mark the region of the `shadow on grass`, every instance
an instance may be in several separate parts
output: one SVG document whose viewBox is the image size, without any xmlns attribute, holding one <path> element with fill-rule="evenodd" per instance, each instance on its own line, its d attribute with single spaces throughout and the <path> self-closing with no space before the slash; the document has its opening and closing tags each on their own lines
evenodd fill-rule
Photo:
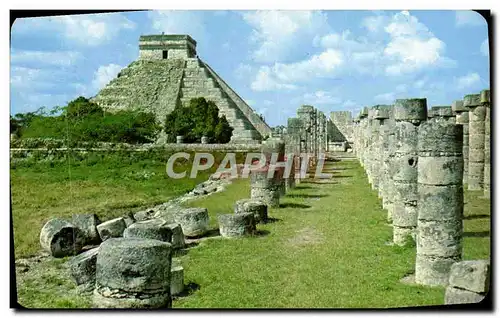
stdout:
<svg viewBox="0 0 500 318">
<path fill-rule="evenodd" d="M 270 231 L 266 230 L 257 230 L 254 234 L 254 236 L 258 237 L 262 237 L 266 236 L 270 234 Z"/>
<path fill-rule="evenodd" d="M 337 182 L 333 181 L 325 181 L 330 179 L 320 179 L 316 180 L 305 181 L 302 183 L 317 184 L 337 184 Z"/>
<path fill-rule="evenodd" d="M 302 208 L 300 209 L 312 208 L 310 207 L 312 206 L 298 203 L 281 203 L 279 207 L 282 208 Z"/>
<path fill-rule="evenodd" d="M 280 222 L 283 220 L 281 219 L 272 217 L 268 217 L 265 223 L 265 224 L 270 223 Z"/>
<path fill-rule="evenodd" d="M 476 215 L 469 215 L 464 217 L 464 220 L 483 219 L 489 219 L 490 217 L 490 215 L 486 214 L 478 214 Z"/>
<path fill-rule="evenodd" d="M 333 175 L 332 178 L 351 178 L 354 176 L 348 175 Z"/>
<path fill-rule="evenodd" d="M 465 232 L 463 233 L 463 237 L 489 237 L 490 235 L 490 231 L 480 231 L 478 232 Z"/>
<path fill-rule="evenodd" d="M 192 282 L 188 283 L 190 284 L 184 285 L 184 290 L 180 293 L 177 295 L 173 296 L 174 299 L 180 297 L 186 297 L 192 294 L 198 290 L 200 289 L 200 285 L 196 283 Z"/>
<path fill-rule="evenodd" d="M 311 189 L 314 187 L 308 186 L 296 186 L 292 189 L 302 190 L 303 189 Z"/>
<path fill-rule="evenodd" d="M 318 198 L 327 197 L 328 195 L 323 194 L 319 195 L 305 194 L 290 194 L 286 196 L 292 198 Z"/>
</svg>

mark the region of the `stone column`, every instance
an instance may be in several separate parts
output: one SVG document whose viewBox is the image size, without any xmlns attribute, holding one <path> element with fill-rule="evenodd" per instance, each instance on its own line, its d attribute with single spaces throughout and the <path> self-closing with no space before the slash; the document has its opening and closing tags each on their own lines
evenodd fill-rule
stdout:
<svg viewBox="0 0 500 318">
<path fill-rule="evenodd" d="M 367 129 L 369 121 L 368 116 L 368 107 L 364 107 L 361 112 L 360 117 L 361 118 L 360 125 L 360 129 L 359 133 L 360 137 L 360 162 L 362 167 L 365 167 L 366 158 L 367 154 Z"/>
<path fill-rule="evenodd" d="M 300 119 L 296 118 L 288 118 L 287 129 L 287 135 L 285 145 L 287 157 L 289 154 L 293 154 L 292 158 L 291 156 L 286 158 L 293 161 L 291 170 L 290 175 L 287 180 L 286 184 L 288 188 L 293 188 L 296 183 L 300 183 L 300 178 L 295 179 L 295 175 L 299 172 L 300 168 L 300 128 L 301 124 Z"/>
<path fill-rule="evenodd" d="M 418 133 L 418 213 L 415 282 L 424 285 L 447 285 L 450 268 L 453 263 L 461 260 L 462 249 L 463 215 L 463 159 L 462 150 L 463 126 L 444 122 L 430 122 L 420 125 Z"/>
<path fill-rule="evenodd" d="M 468 184 L 468 177 L 469 155 L 469 115 L 468 108 L 465 107 L 462 100 L 457 100 L 452 103 L 452 108 L 455 113 L 456 119 L 455 124 L 463 126 L 463 150 L 462 150 L 464 162 L 463 184 Z"/>
<path fill-rule="evenodd" d="M 426 98 L 422 99 L 397 99 L 394 104 L 395 118 L 395 151 L 393 163 L 395 168 L 393 179 L 394 200 L 392 213 L 393 225 L 393 240 L 395 244 L 400 245 L 407 243 L 409 238 L 414 238 L 417 221 L 417 136 L 418 125 L 427 118 L 427 111 Z"/>
<path fill-rule="evenodd" d="M 281 163 L 285 162 L 285 142 L 279 138 L 272 137 L 262 142 L 261 152 L 265 155 L 267 164 L 270 164 L 272 155 L 277 156 L 277 163 Z M 285 196 L 286 188 L 284 176 L 285 167 L 276 167 L 274 171 L 274 177 L 275 187 L 279 192 L 281 196 Z"/>
<path fill-rule="evenodd" d="M 468 181 L 468 190 L 483 190 L 484 174 L 484 162 L 485 128 L 485 123 L 486 107 L 481 103 L 480 94 L 473 94 L 464 96 L 464 106 L 469 108 L 469 158 Z"/>
<path fill-rule="evenodd" d="M 491 127 L 490 129 L 491 119 L 491 113 L 490 90 L 483 90 L 481 93 L 481 102 L 485 107 L 485 131 L 484 154 L 484 198 L 490 198 L 490 170 L 491 166 L 490 153 L 490 135 Z"/>
<path fill-rule="evenodd" d="M 380 129 L 380 170 L 379 174 L 380 178 L 379 185 L 379 197 L 382 198 L 382 205 L 384 209 L 388 209 L 388 205 L 392 205 L 392 195 L 389 195 L 389 187 L 392 187 L 392 180 L 389 176 L 390 169 L 392 165 L 389 160 L 393 157 L 391 145 L 391 143 L 394 137 L 394 123 L 393 105 L 387 107 L 387 114 L 388 118 L 384 120 Z M 388 218 L 388 219 L 392 220 L 392 217 Z"/>
<path fill-rule="evenodd" d="M 353 150 L 356 157 L 359 161 L 359 125 L 360 119 L 358 114 L 353 120 Z"/>
<path fill-rule="evenodd" d="M 451 106 L 433 106 L 430 111 L 432 112 L 432 118 L 435 120 L 440 121 L 444 121 L 452 123 L 456 122 L 455 116 L 454 114 Z"/>
<path fill-rule="evenodd" d="M 373 112 L 373 116 L 372 135 L 373 141 L 371 145 L 371 149 L 372 157 L 371 166 L 372 184 L 371 182 L 372 189 L 378 189 L 380 182 L 382 166 L 383 162 L 382 161 L 383 154 L 382 143 L 382 133 L 386 133 L 385 132 L 384 122 L 389 119 L 388 106 L 386 105 L 377 105 L 372 108 Z"/>
</svg>

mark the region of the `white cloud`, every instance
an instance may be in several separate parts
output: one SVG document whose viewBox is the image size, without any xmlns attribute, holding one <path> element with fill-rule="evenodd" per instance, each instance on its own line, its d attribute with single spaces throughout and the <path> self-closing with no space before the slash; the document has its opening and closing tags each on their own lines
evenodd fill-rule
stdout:
<svg viewBox="0 0 500 318">
<path fill-rule="evenodd" d="M 377 101 L 380 102 L 392 103 L 395 100 L 396 94 L 397 93 L 391 92 L 387 93 L 385 93 L 376 95 L 373 99 Z"/>
<path fill-rule="evenodd" d="M 291 90 L 296 88 L 296 86 L 291 84 L 287 84 L 281 83 L 276 79 L 272 72 L 271 68 L 267 66 L 262 66 L 259 70 L 254 80 L 251 84 L 251 89 L 255 91 L 261 91 L 284 90 Z"/>
<path fill-rule="evenodd" d="M 387 17 L 382 15 L 374 15 L 376 16 L 372 16 L 364 18 L 362 22 L 362 26 L 366 28 L 369 32 L 376 33 L 382 30 L 383 26 L 385 25 L 387 21 Z"/>
<path fill-rule="evenodd" d="M 315 78 L 322 77 L 331 77 L 335 75 L 340 67 L 343 63 L 343 59 L 342 55 L 338 50 L 328 49 L 327 50 L 306 60 L 288 64 L 276 63 L 271 67 L 267 66 L 261 66 L 255 80 L 251 85 L 253 90 L 260 91 L 282 89 L 293 89 L 297 87 L 293 83 L 306 82 Z"/>
<path fill-rule="evenodd" d="M 332 93 L 320 90 L 321 91 L 317 91 L 314 93 L 306 93 L 303 97 L 304 102 L 308 104 L 316 105 L 331 104 L 337 104 L 341 102 L 341 99 L 337 96 L 333 95 Z"/>
<path fill-rule="evenodd" d="M 391 40 L 384 50 L 384 55 L 389 59 L 390 63 L 385 70 L 387 75 L 401 75 L 407 73 L 413 73 L 427 67 L 452 67 L 456 65 L 456 62 L 444 56 L 446 46 L 444 42 L 434 36 L 424 24 L 420 23 L 416 17 L 410 15 L 408 12 L 404 11 L 394 15 L 389 24 L 385 27 L 385 31 L 390 35 Z"/>
<path fill-rule="evenodd" d="M 13 26 L 12 33 L 30 33 L 34 30 L 41 31 L 49 31 L 62 34 L 67 39 L 79 44 L 93 46 L 98 45 L 116 38 L 120 31 L 124 29 L 135 29 L 135 23 L 129 20 L 124 16 L 119 13 L 107 13 L 105 14 L 95 14 L 73 15 L 46 17 L 28 18 L 18 19 Z"/>
<path fill-rule="evenodd" d="M 480 47 L 480 52 L 485 56 L 489 56 L 489 41 L 487 37 L 482 43 Z"/>
<path fill-rule="evenodd" d="M 11 63 L 18 63 L 29 64 L 34 63 L 38 65 L 43 64 L 58 66 L 64 67 L 73 65 L 83 57 L 81 53 L 73 51 L 38 51 L 16 50 L 13 49 L 11 52 Z"/>
<path fill-rule="evenodd" d="M 466 26 L 478 26 L 485 25 L 486 23 L 485 19 L 478 13 L 471 10 L 458 10 L 460 11 L 456 11 L 455 19 L 455 23 L 457 27 Z"/>
<path fill-rule="evenodd" d="M 100 66 L 94 74 L 94 77 L 92 82 L 92 86 L 93 88 L 98 90 L 102 88 L 107 84 L 114 78 L 115 78 L 120 71 L 124 67 L 116 64 L 110 64 L 108 65 L 104 65 Z"/>
<path fill-rule="evenodd" d="M 258 62 L 270 62 L 279 61 L 287 57 L 290 53 L 292 48 L 300 47 L 302 40 L 308 40 L 310 36 L 322 30 L 327 27 L 327 19 L 325 14 L 319 11 L 250 11 L 242 14 L 244 21 L 250 25 L 253 29 L 250 41 L 257 46 L 256 50 L 252 54 L 254 59 Z"/>
<path fill-rule="evenodd" d="M 152 29 L 157 32 L 163 32 L 166 34 L 188 34 L 196 40 L 200 41 L 202 39 L 206 37 L 206 36 L 203 18 L 203 14 L 195 11 L 181 10 L 164 10 L 162 11 L 152 11 L 148 12 L 148 16 L 152 24 Z"/>
<path fill-rule="evenodd" d="M 470 73 L 466 75 L 459 77 L 455 79 L 455 85 L 458 90 L 470 88 L 477 86 L 480 83 L 481 79 L 479 75 L 480 74 L 473 72 L 475 73 Z"/>
</svg>

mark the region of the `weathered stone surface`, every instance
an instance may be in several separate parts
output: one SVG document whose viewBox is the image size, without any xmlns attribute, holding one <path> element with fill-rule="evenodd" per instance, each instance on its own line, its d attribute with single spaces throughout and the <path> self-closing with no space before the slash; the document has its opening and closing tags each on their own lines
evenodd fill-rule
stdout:
<svg viewBox="0 0 500 318">
<path fill-rule="evenodd" d="M 234 210 L 235 213 L 250 213 L 254 214 L 255 221 L 258 223 L 265 223 L 268 217 L 267 206 L 265 203 L 259 200 L 251 199 L 243 199 L 239 200 L 235 203 Z"/>
<path fill-rule="evenodd" d="M 468 182 L 468 190 L 483 190 L 484 180 L 484 163 L 485 129 L 486 107 L 481 102 L 481 94 L 471 94 L 464 97 L 464 106 L 469 107 L 469 155 Z"/>
<path fill-rule="evenodd" d="M 175 222 L 180 224 L 183 232 L 185 236 L 189 237 L 193 237 L 200 236 L 204 234 L 208 231 L 209 221 L 208 210 L 205 208 L 187 208 L 182 210 L 175 214 Z"/>
<path fill-rule="evenodd" d="M 461 260 L 461 256 L 456 256 L 448 258 L 444 258 L 424 255 L 417 252 L 415 264 L 415 283 L 430 286 L 447 286 L 448 284 L 449 274 L 452 264 Z"/>
<path fill-rule="evenodd" d="M 394 106 L 394 114 L 395 120 L 400 121 L 406 121 L 410 122 L 414 120 L 418 122 L 426 120 L 427 116 L 427 103 L 425 98 L 417 98 L 413 99 L 396 99 Z"/>
<path fill-rule="evenodd" d="M 165 225 L 169 227 L 172 233 L 172 239 L 171 243 L 173 248 L 175 249 L 179 249 L 184 247 L 185 245 L 185 240 L 181 225 L 177 223 L 171 223 L 167 225 Z"/>
<path fill-rule="evenodd" d="M 102 241 L 104 241 L 110 238 L 122 237 L 124 231 L 126 228 L 126 224 L 122 216 L 102 223 L 97 226 L 97 229 Z"/>
<path fill-rule="evenodd" d="M 259 200 L 263 202 L 269 207 L 275 208 L 279 207 L 280 198 L 280 194 L 279 190 L 270 189 L 262 188 L 253 188 L 252 186 L 251 190 L 251 194 L 250 192 L 251 199 L 254 199 Z"/>
<path fill-rule="evenodd" d="M 418 208 L 417 237 L 417 249 L 415 279 L 416 283 L 427 285 L 447 285 L 451 265 L 455 262 L 461 260 L 463 227 L 462 221 L 463 215 L 463 169 L 462 144 L 463 130 L 462 126 L 446 122 L 430 121 L 420 125 L 418 132 L 418 193 L 419 197 Z"/>
<path fill-rule="evenodd" d="M 97 244 L 101 242 L 101 239 L 97 230 L 97 226 L 101 223 L 97 215 L 95 214 L 79 214 L 74 216 L 73 214 L 71 223 L 81 230 L 85 236 L 86 239 L 84 244 Z"/>
<path fill-rule="evenodd" d="M 54 257 L 62 257 L 74 255 L 80 252 L 86 240 L 85 234 L 78 228 L 74 225 L 62 219 L 55 218 L 48 221 L 41 230 L 40 235 L 40 242 L 42 249 L 46 251 Z"/>
<path fill-rule="evenodd" d="M 171 227 L 167 226 L 167 222 L 161 219 L 153 219 L 151 220 L 137 222 L 126 228 L 123 234 L 123 238 L 135 238 L 154 239 L 166 242 L 172 242 L 172 232 Z"/>
<path fill-rule="evenodd" d="M 172 259 L 171 275 L 171 279 L 170 290 L 171 295 L 177 295 L 181 293 L 184 289 L 184 269 L 178 260 L 174 259 Z"/>
<path fill-rule="evenodd" d="M 137 221 L 133 213 L 131 212 L 128 213 L 123 216 L 124 223 L 125 221 L 125 226 L 128 227 Z"/>
<path fill-rule="evenodd" d="M 457 288 L 448 286 L 445 293 L 445 299 L 444 301 L 445 305 L 459 304 L 463 304 L 478 303 L 482 301 L 485 297 L 485 296 L 477 293 Z"/>
<path fill-rule="evenodd" d="M 96 264 L 97 256 L 99 252 L 99 247 L 96 247 L 78 255 L 72 258 L 68 262 L 68 267 L 70 270 L 71 275 L 75 282 L 80 288 L 80 290 L 87 292 L 93 290 L 95 286 L 96 268 Z"/>
<path fill-rule="evenodd" d="M 94 306 L 100 308 L 105 307 L 120 308 L 143 307 L 153 307 L 157 308 L 171 305 L 170 286 L 172 251 L 171 244 L 156 240 L 133 238 L 111 238 L 101 245 L 96 264 L 96 287 L 93 302 Z"/>
<path fill-rule="evenodd" d="M 227 238 L 233 238 L 240 237 L 248 235 L 252 235 L 256 229 L 254 215 L 253 213 L 236 213 L 234 214 L 226 214 L 218 215 L 219 229 L 221 236 Z"/>
<path fill-rule="evenodd" d="M 472 261 L 463 261 L 455 263 L 451 266 L 449 281 L 449 285 L 455 287 L 478 293 L 486 293 L 489 291 L 490 283 L 490 260 L 474 260 Z"/>
</svg>

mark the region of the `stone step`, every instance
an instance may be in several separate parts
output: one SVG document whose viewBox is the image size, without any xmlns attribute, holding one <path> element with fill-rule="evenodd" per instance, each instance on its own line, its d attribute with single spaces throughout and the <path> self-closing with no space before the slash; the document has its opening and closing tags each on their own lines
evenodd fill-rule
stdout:
<svg viewBox="0 0 500 318">
<path fill-rule="evenodd" d="M 197 58 L 188 58 L 190 59 L 186 59 L 186 68 L 198 68 L 202 66 L 199 59 Z"/>
<path fill-rule="evenodd" d="M 181 88 L 187 88 L 208 89 L 218 89 L 218 87 L 216 83 L 213 79 L 204 79 L 204 80 L 196 78 L 197 79 L 188 79 L 184 78 L 182 84 Z"/>
<path fill-rule="evenodd" d="M 202 67 L 197 67 L 199 68 L 186 68 L 184 71 L 184 77 L 207 77 L 208 75 L 207 71 L 206 69 Z"/>
</svg>

